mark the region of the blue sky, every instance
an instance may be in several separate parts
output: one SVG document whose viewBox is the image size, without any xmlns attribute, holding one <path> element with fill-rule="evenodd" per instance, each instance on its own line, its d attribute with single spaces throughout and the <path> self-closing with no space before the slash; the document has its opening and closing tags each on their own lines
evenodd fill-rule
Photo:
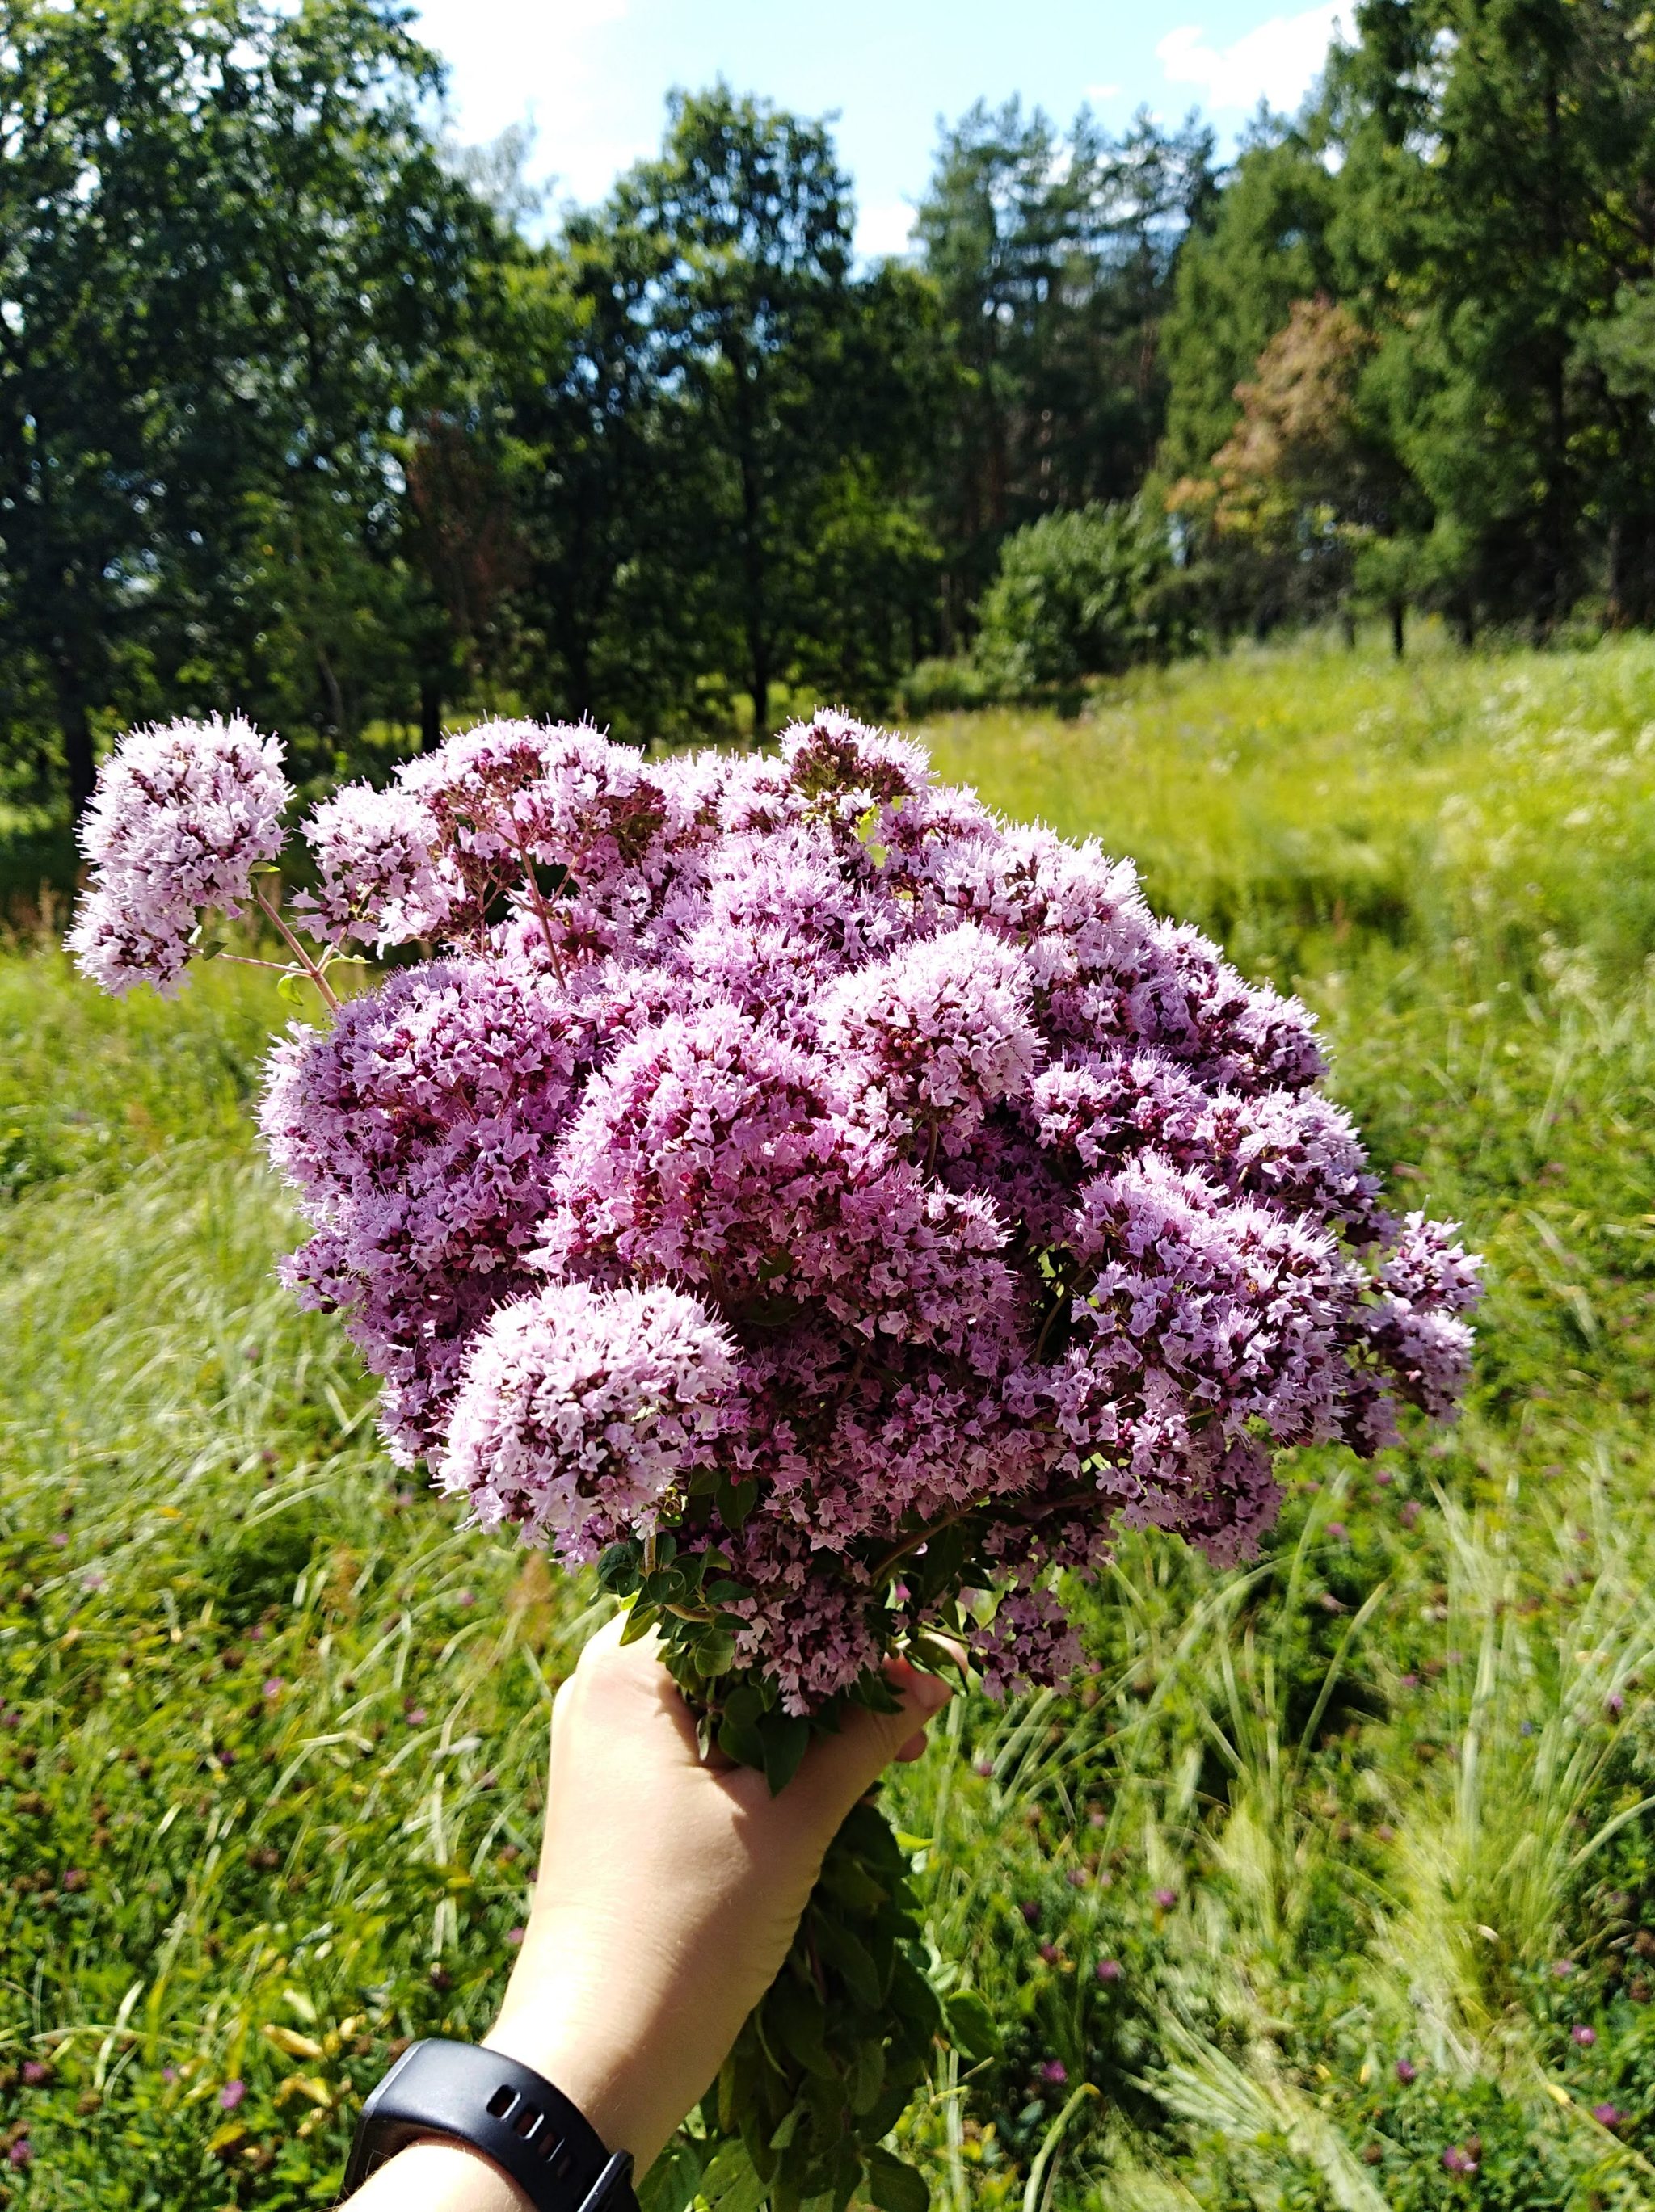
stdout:
<svg viewBox="0 0 1655 2212">
<path fill-rule="evenodd" d="M 526 118 L 537 128 L 535 169 L 551 181 L 553 199 L 596 200 L 619 171 L 659 144 L 667 90 L 708 84 L 717 76 L 807 114 L 837 112 L 836 141 L 857 190 L 859 246 L 865 253 L 899 251 L 929 168 L 940 118 L 953 119 L 981 95 L 996 103 L 1016 92 L 1066 123 L 1086 100 L 1105 124 L 1122 125 L 1140 105 L 1171 121 L 1198 105 L 1228 142 L 1263 97 L 1277 108 L 1294 108 L 1319 69 L 1341 9 L 1335 0 L 1299 9 L 1242 0 L 840 0 L 830 9 L 787 0 L 420 0 L 418 33 L 450 62 L 454 127 L 465 140 L 483 141 Z"/>
</svg>

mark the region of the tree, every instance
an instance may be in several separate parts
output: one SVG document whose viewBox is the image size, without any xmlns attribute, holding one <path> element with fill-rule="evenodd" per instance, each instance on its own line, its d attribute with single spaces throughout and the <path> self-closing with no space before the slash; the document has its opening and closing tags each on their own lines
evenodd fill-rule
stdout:
<svg viewBox="0 0 1655 2212">
<path fill-rule="evenodd" d="M 409 575 L 399 436 L 444 404 L 480 272 L 504 246 L 490 211 L 441 161 L 423 117 L 438 67 L 389 15 L 367 0 L 317 0 L 296 14 L 236 0 L 118 0 L 86 10 L 16 0 L 0 44 L 0 642 L 50 686 L 74 806 L 89 793 L 99 717 L 235 703 L 344 738 L 398 698 L 406 680 L 399 644 Z"/>
<path fill-rule="evenodd" d="M 1363 409 L 1362 380 L 1377 348 L 1374 340 L 1349 309 L 1324 297 L 1293 302 L 1286 324 L 1263 346 L 1252 376 L 1235 387 L 1239 418 L 1203 474 L 1173 488 L 1174 508 L 1203 520 L 1219 560 L 1239 563 L 1256 624 L 1263 628 L 1288 613 L 1315 617 L 1346 605 L 1363 550 L 1396 531 L 1409 504 L 1406 479 Z M 1389 565 L 1371 558 L 1364 573 L 1370 588 L 1380 588 L 1399 641 L 1405 597 L 1398 600 L 1402 573 L 1393 557 Z"/>
<path fill-rule="evenodd" d="M 1368 0 L 1358 11 L 1359 45 L 1331 70 L 1330 123 L 1343 155 L 1336 233 L 1347 296 L 1360 300 L 1390 356 L 1394 442 L 1465 564 L 1457 584 L 1463 617 L 1523 618 L 1546 633 L 1604 568 L 1621 607 L 1649 610 L 1655 578 L 1655 442 L 1647 405 L 1620 380 L 1609 326 L 1655 255 L 1655 50 L 1646 16 L 1613 0 Z"/>
<path fill-rule="evenodd" d="M 1172 272 L 1187 227 L 1203 217 L 1213 188 L 1211 133 L 1192 123 L 1169 135 L 1141 117 L 1121 141 L 1109 139 L 1084 109 L 1066 138 L 1014 100 L 995 111 L 980 103 L 945 135 L 916 226 L 928 270 L 939 288 L 965 386 L 934 496 L 937 529 L 949 559 L 951 626 L 989 577 L 1005 532 L 1053 509 L 1129 496 L 1140 484 L 1160 432 L 1165 388 L 1159 326 L 1171 302 Z"/>
<path fill-rule="evenodd" d="M 1234 428 L 1240 409 L 1236 387 L 1252 374 L 1269 342 L 1287 323 L 1293 301 L 1337 294 L 1336 261 L 1329 234 L 1337 206 L 1338 183 L 1303 132 L 1290 130 L 1277 137 L 1256 137 L 1243 152 L 1206 215 L 1184 242 L 1177 264 L 1174 303 L 1165 322 L 1164 350 L 1168 386 L 1165 435 L 1157 465 L 1169 479 L 1200 475 Z"/>
<path fill-rule="evenodd" d="M 624 175 L 602 209 L 572 218 L 555 257 L 571 318 L 517 404 L 517 423 L 541 457 L 528 501 L 533 597 L 562 693 L 581 708 L 595 703 L 627 729 L 728 726 L 731 688 L 746 691 L 755 732 L 770 728 L 776 689 L 806 684 L 881 705 L 913 654 L 915 630 L 934 592 L 934 552 L 914 512 L 945 372 L 932 291 L 910 271 L 852 271 L 852 206 L 825 128 L 719 87 L 672 100 L 662 155 Z"/>
<path fill-rule="evenodd" d="M 693 439 L 679 445 L 680 473 L 690 495 L 682 540 L 710 588 L 709 611 L 721 628 L 726 667 L 739 668 L 758 733 L 770 727 L 771 686 L 785 667 L 788 639 L 808 609 L 809 523 L 839 447 L 832 374 L 854 316 L 849 190 L 824 127 L 733 94 L 722 83 L 706 94 L 672 96 L 663 154 L 623 178 L 612 202 L 618 224 L 654 246 L 660 270 L 642 305 L 648 372 L 679 396 L 680 422 L 695 423 Z"/>
<path fill-rule="evenodd" d="M 633 735 L 682 722 L 704 656 L 703 588 L 683 538 L 694 442 L 679 433 L 685 396 L 666 385 L 653 329 L 655 293 L 670 265 L 666 245 L 618 215 L 612 203 L 570 216 L 559 239 L 515 288 L 517 327 L 502 357 L 515 453 L 513 494 L 523 531 L 525 571 L 518 599 L 519 628 L 529 647 L 519 678 L 526 699 L 538 711 L 598 717 Z"/>
</svg>

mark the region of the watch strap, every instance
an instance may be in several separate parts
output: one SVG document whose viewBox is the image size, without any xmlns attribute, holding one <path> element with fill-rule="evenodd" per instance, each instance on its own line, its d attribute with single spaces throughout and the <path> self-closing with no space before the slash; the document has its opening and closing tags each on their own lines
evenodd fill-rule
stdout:
<svg viewBox="0 0 1655 2212">
<path fill-rule="evenodd" d="M 486 2158 L 518 2186 L 538 2212 L 637 2212 L 630 2153 L 611 2154 L 596 2131 L 571 2100 L 531 2069 L 486 2047 L 435 2039 L 412 2044 L 371 2093 L 363 2107 L 347 2165 L 342 2197 L 348 2197 L 390 2158 L 415 2141 L 438 2137 L 463 2144 Z"/>
</svg>

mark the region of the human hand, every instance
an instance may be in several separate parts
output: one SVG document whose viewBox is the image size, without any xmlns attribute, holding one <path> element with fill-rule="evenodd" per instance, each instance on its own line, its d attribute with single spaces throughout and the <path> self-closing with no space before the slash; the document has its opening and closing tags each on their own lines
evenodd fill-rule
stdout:
<svg viewBox="0 0 1655 2212">
<path fill-rule="evenodd" d="M 832 1835 L 887 1764 L 922 1752 L 926 1722 L 948 1698 L 947 1685 L 898 1661 L 886 1669 L 901 1710 L 888 1716 L 854 1708 L 839 1733 L 813 1742 L 794 1779 L 774 1798 L 762 1773 L 702 1763 L 691 1716 L 648 1639 L 623 1647 L 618 1621 L 593 1637 L 554 1702 L 545 1829 L 532 1909 L 499 2020 L 484 2042 L 536 2069 L 577 2104 L 611 2150 L 628 2149 L 642 2172 L 715 2076 L 743 2022 L 782 1967 Z M 468 2152 L 421 2145 L 381 2169 L 403 2177 L 380 2201 L 376 2176 L 356 2201 L 455 2212 L 503 2212 L 521 2203 L 512 2186 Z M 411 2188 L 420 2160 L 431 2185 Z"/>
<path fill-rule="evenodd" d="M 888 1762 L 923 1751 L 925 1721 L 948 1697 L 946 1685 L 899 1662 L 890 1672 L 902 1709 L 888 1716 L 854 1708 L 841 1732 L 813 1743 L 794 1778 L 775 1797 L 759 1771 L 703 1764 L 691 1713 L 648 1641 L 622 1647 L 615 1623 L 591 1641 L 555 1704 L 545 1837 L 532 1911 L 497 2027 L 486 2041 L 538 2070 L 576 2101 L 611 2148 L 629 2148 L 642 2171 L 713 2080 L 745 2020 L 781 1969 L 833 1833 Z"/>
</svg>

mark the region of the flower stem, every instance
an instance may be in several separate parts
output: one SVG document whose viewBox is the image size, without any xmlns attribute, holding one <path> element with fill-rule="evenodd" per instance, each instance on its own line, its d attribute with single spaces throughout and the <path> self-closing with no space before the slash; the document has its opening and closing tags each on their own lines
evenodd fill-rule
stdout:
<svg viewBox="0 0 1655 2212">
<path fill-rule="evenodd" d="M 566 986 L 567 979 L 553 932 L 550 915 L 534 876 L 532 866 L 520 836 L 514 838 L 514 847 L 522 868 L 524 880 L 532 906 L 539 921 L 557 978 L 560 985 Z"/>
<path fill-rule="evenodd" d="M 297 963 L 316 987 L 330 1009 L 336 1013 L 340 1011 L 341 1002 L 313 956 L 281 915 L 279 909 L 266 894 L 262 883 L 256 880 L 253 886 L 255 899 L 292 952 Z"/>
</svg>

